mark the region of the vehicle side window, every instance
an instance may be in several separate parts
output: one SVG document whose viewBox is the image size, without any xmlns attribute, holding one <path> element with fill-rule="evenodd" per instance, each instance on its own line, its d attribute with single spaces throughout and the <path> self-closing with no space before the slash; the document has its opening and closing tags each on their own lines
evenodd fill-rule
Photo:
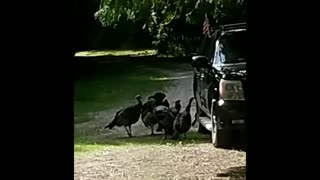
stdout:
<svg viewBox="0 0 320 180">
<path fill-rule="evenodd" d="M 223 52 L 224 48 L 223 44 L 221 43 L 219 43 L 218 52 L 217 50 L 218 54 L 218 57 L 219 63 L 224 62 L 225 62 L 225 53 Z"/>
<path fill-rule="evenodd" d="M 215 50 L 213 58 L 212 56 L 213 65 L 215 65 L 220 64 L 219 51 L 220 51 L 219 44 L 220 44 L 218 40 L 217 40 L 215 44 Z"/>
<path fill-rule="evenodd" d="M 211 39 L 210 43 L 210 47 L 208 57 L 210 64 L 213 64 L 213 60 L 215 55 L 215 48 L 216 50 L 215 45 L 215 40 L 213 39 Z"/>
</svg>

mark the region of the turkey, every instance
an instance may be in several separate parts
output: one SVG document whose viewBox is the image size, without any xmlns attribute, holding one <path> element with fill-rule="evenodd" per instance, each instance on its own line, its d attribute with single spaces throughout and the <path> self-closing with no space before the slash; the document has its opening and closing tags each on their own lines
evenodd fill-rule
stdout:
<svg viewBox="0 0 320 180">
<path fill-rule="evenodd" d="M 143 122 L 146 127 L 151 129 L 151 135 L 154 135 L 154 125 L 158 123 L 157 119 L 156 118 L 153 113 L 153 110 L 155 106 L 155 100 L 153 98 L 149 98 L 148 102 L 145 103 L 142 108 L 141 114 L 141 118 Z"/>
<path fill-rule="evenodd" d="M 131 125 L 136 123 L 139 119 L 142 106 L 141 96 L 137 94 L 136 99 L 138 100 L 138 104 L 119 110 L 116 114 L 112 122 L 105 126 L 105 129 L 109 128 L 110 129 L 111 129 L 116 126 L 121 127 L 119 126 L 124 126 L 125 130 L 126 130 L 129 137 L 132 137 L 131 129 Z M 127 128 L 128 126 L 129 130 Z"/>
<path fill-rule="evenodd" d="M 164 129 L 165 131 L 163 139 L 167 139 L 167 135 L 172 135 L 173 133 L 173 124 L 175 117 L 179 112 L 181 107 L 180 100 L 177 100 L 175 103 L 175 107 L 169 109 L 168 107 L 164 106 L 157 106 L 154 110 L 154 114 L 159 123 Z"/>
<path fill-rule="evenodd" d="M 191 113 L 190 115 L 191 104 L 194 99 L 194 97 L 193 97 L 189 99 L 189 102 L 186 108 L 183 112 L 178 114 L 175 119 L 173 125 L 174 133 L 172 139 L 180 139 L 180 134 L 184 133 L 184 139 L 186 139 L 186 132 L 188 132 L 190 130 L 191 126 Z"/>
<path fill-rule="evenodd" d="M 156 102 L 155 103 L 156 106 L 164 106 L 168 108 L 170 108 L 170 105 L 167 99 L 166 98 L 166 94 L 165 94 L 162 92 L 157 92 L 153 95 L 148 97 L 151 98 L 155 99 Z M 157 132 L 161 132 L 163 129 L 164 128 L 160 125 L 162 124 L 159 124 L 156 130 Z"/>
<path fill-rule="evenodd" d="M 148 101 L 142 105 L 141 112 L 141 119 L 144 119 L 147 113 L 151 111 L 152 113 L 152 111 L 155 106 L 155 99 L 150 96 L 149 98 L 148 96 Z"/>
<path fill-rule="evenodd" d="M 165 106 L 169 108 L 170 107 L 169 103 L 167 99 L 164 98 L 166 98 L 166 94 L 165 94 L 162 92 L 157 92 L 153 95 L 148 97 L 148 99 L 152 98 L 155 99 L 156 102 L 155 103 L 156 106 L 160 106 L 161 105 Z"/>
<path fill-rule="evenodd" d="M 192 123 L 192 126 L 196 126 L 195 125 L 197 121 L 196 117 Z"/>
<path fill-rule="evenodd" d="M 181 107 L 181 100 L 176 100 L 175 102 L 175 106 L 171 108 L 170 109 L 171 113 L 173 114 L 174 118 L 177 116 L 180 111 Z"/>
</svg>

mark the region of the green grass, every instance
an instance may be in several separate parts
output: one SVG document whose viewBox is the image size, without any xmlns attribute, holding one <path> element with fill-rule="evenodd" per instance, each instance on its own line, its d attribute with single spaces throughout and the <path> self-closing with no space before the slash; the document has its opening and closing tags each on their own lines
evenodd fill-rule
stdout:
<svg viewBox="0 0 320 180">
<path fill-rule="evenodd" d="M 91 117 L 89 115 L 90 112 L 96 112 L 109 109 L 113 107 L 118 107 L 122 105 L 126 102 L 130 102 L 134 103 L 137 101 L 133 98 L 138 94 L 142 95 L 145 100 L 145 96 L 158 90 L 161 90 L 170 83 L 166 81 L 153 81 L 150 77 L 165 77 L 166 74 L 144 70 L 136 72 L 132 71 L 133 72 L 127 71 L 125 74 L 113 73 L 113 75 L 100 75 L 76 81 L 74 84 L 75 88 L 74 106 L 75 114 L 75 123 L 79 123 L 89 121 Z M 135 67 L 135 71 L 140 68 Z"/>
<path fill-rule="evenodd" d="M 93 152 L 105 149 L 106 146 L 101 144 L 75 144 L 74 147 L 74 152 L 75 156 L 80 156 L 89 152 Z"/>
<path fill-rule="evenodd" d="M 113 137 L 92 136 L 82 137 L 78 137 L 77 139 L 79 147 L 81 146 L 79 145 L 106 145 L 115 147 L 117 146 L 138 145 L 151 145 L 164 144 L 168 143 L 175 144 L 179 143 L 179 141 L 170 139 L 171 136 L 168 136 L 168 139 L 164 140 L 162 140 L 163 136 L 163 134 L 158 134 L 154 135 L 146 134 L 147 135 L 140 136 L 136 136 L 131 138 L 127 137 L 117 137 L 119 138 Z M 203 142 L 208 142 L 208 135 L 204 134 L 200 134 L 196 131 L 189 131 L 187 134 L 187 139 L 183 140 L 184 145 L 185 144 L 189 144 Z M 182 135 L 181 138 L 183 137 Z"/>
<path fill-rule="evenodd" d="M 90 152 L 98 151 L 104 149 L 119 149 L 131 147 L 136 146 L 161 145 L 171 146 L 180 145 L 186 145 L 204 143 L 210 143 L 210 139 L 209 135 L 205 134 L 200 134 L 195 131 L 189 131 L 187 134 L 187 139 L 181 141 L 175 140 L 170 139 L 169 135 L 167 140 L 162 140 L 163 135 L 161 134 L 152 136 L 148 135 L 137 137 L 130 138 L 126 137 L 118 138 L 110 138 L 94 136 L 89 137 L 85 138 L 77 139 L 78 143 L 76 143 L 74 149 L 76 157 L 77 156 Z"/>
<path fill-rule="evenodd" d="M 74 62 L 74 120 L 75 125 L 74 134 L 74 150 L 76 155 L 106 148 L 121 148 L 131 146 L 139 145 L 162 144 L 161 140 L 162 136 L 150 136 L 130 138 L 111 138 L 103 136 L 102 133 L 91 127 L 79 127 L 76 125 L 93 120 L 92 114 L 96 112 L 107 111 L 113 108 L 122 108 L 124 105 L 137 103 L 134 97 L 138 94 L 142 95 L 143 100 L 156 91 L 162 91 L 166 87 L 171 86 L 174 79 L 170 79 L 169 75 L 159 70 L 159 69 L 180 71 L 189 68 L 189 64 L 183 64 L 175 62 L 165 62 L 153 57 L 137 57 L 133 58 L 129 57 L 121 58 L 123 57 L 89 57 L 76 59 Z M 196 143 L 204 140 L 198 137 L 198 133 L 190 134 L 190 140 L 187 140 L 183 143 Z M 177 143 L 177 141 L 167 140 L 164 143 Z"/>
<path fill-rule="evenodd" d="M 113 58 L 100 58 L 92 60 L 83 60 L 76 61 L 74 70 L 75 74 L 74 89 L 74 106 L 75 124 L 85 122 L 91 120 L 90 113 L 107 110 L 113 107 L 119 107 L 127 103 L 134 103 L 137 101 L 133 98 L 138 94 L 142 95 L 144 100 L 149 95 L 156 91 L 162 91 L 165 87 L 169 86 L 174 79 L 168 79 L 168 74 L 162 72 L 158 70 L 154 70 L 151 68 L 161 68 L 166 70 L 170 69 L 177 70 L 181 69 L 180 64 L 178 63 L 166 63 L 152 59 L 145 58 L 142 60 L 138 60 L 133 58 L 109 60 Z"/>
</svg>

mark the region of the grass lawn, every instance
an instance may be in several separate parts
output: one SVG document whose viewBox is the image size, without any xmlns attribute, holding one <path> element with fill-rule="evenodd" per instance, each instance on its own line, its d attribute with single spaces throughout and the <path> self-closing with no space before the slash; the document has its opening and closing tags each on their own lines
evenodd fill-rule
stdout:
<svg viewBox="0 0 320 180">
<path fill-rule="evenodd" d="M 165 76 L 165 74 L 158 73 L 145 71 L 139 73 L 115 74 L 112 76 L 103 76 L 93 77 L 86 79 L 80 80 L 75 82 L 74 107 L 76 119 L 75 118 L 75 123 L 79 123 L 91 120 L 90 119 L 89 114 L 91 112 L 96 112 L 109 109 L 113 107 L 117 107 L 123 104 L 128 101 L 136 102 L 135 98 L 134 100 L 135 95 L 139 94 L 143 96 L 154 91 L 163 89 L 163 87 L 168 84 L 163 81 L 151 81 L 149 78 L 152 76 Z"/>
<path fill-rule="evenodd" d="M 74 55 L 77 57 L 82 57 L 99 56 L 104 56 L 108 55 L 117 56 L 146 56 L 153 55 L 157 54 L 157 51 L 152 49 L 148 49 L 144 50 L 98 50 L 86 51 L 78 52 Z"/>
<path fill-rule="evenodd" d="M 148 136 L 142 137 L 114 139 L 105 137 L 95 130 L 84 127 L 80 128 L 76 125 L 93 120 L 92 113 L 109 110 L 112 108 L 120 108 L 129 103 L 132 104 L 136 103 L 135 96 L 139 93 L 144 99 L 149 95 L 156 91 L 161 91 L 172 84 L 170 77 L 166 72 L 160 70 L 176 70 L 183 69 L 188 66 L 177 63 L 170 63 L 161 61 L 147 57 L 142 58 L 102 57 L 91 57 L 83 59 L 77 59 L 74 63 L 74 121 L 75 125 L 74 140 L 74 146 L 75 156 L 85 152 L 89 152 L 105 148 L 122 148 L 127 146 L 169 143 L 175 144 L 179 143 L 178 141 L 166 140 L 165 143 L 161 141 L 162 136 Z M 182 143 L 197 143 L 209 140 L 207 135 L 201 135 L 195 132 L 190 132 L 189 136 L 191 140 L 187 140 Z"/>
<path fill-rule="evenodd" d="M 204 134 L 200 134 L 195 131 L 191 131 L 187 133 L 187 139 L 182 141 L 171 140 L 169 135 L 168 140 L 162 140 L 163 135 L 156 135 L 152 136 L 148 135 L 130 138 L 126 137 L 120 138 L 109 138 L 96 136 L 92 136 L 94 139 L 95 143 L 92 143 L 92 140 L 89 139 L 85 140 L 83 139 L 79 142 L 74 145 L 75 156 L 80 156 L 89 152 L 100 151 L 98 150 L 108 149 L 112 150 L 113 149 L 124 149 L 129 147 L 138 146 L 159 145 L 157 146 L 167 145 L 171 146 L 179 145 L 181 146 L 190 144 L 209 143 L 211 141 L 208 135 Z"/>
<path fill-rule="evenodd" d="M 113 107 L 118 107 L 125 104 L 126 102 L 130 103 L 131 102 L 135 103 L 137 101 L 133 98 L 138 94 L 142 95 L 144 100 L 147 98 L 145 96 L 156 91 L 161 91 L 173 81 L 167 78 L 170 76 L 166 73 L 161 71 L 161 69 L 166 70 L 178 70 L 186 67 L 178 63 L 166 62 L 150 56 L 133 57 L 115 56 L 118 54 L 127 55 L 124 53 L 131 54 L 126 51 L 106 51 L 105 54 L 116 55 L 111 57 L 87 57 L 83 59 L 77 59 L 74 63 L 74 106 L 75 124 L 83 122 L 90 121 L 89 113 L 107 110 Z M 143 50 L 136 52 L 144 52 Z M 155 67 L 159 70 L 154 70 Z"/>
</svg>

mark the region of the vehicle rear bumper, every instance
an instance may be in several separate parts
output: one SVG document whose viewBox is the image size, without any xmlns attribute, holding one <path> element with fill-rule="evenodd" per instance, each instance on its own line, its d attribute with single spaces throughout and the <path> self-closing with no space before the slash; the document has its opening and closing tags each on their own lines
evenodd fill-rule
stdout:
<svg viewBox="0 0 320 180">
<path fill-rule="evenodd" d="M 215 102 L 212 104 L 214 108 L 213 109 L 213 114 L 214 116 L 215 114 L 218 127 L 217 126 L 218 130 L 219 131 L 223 132 L 225 140 L 232 141 L 232 144 L 240 144 L 242 145 L 246 143 L 246 102 L 244 101 L 224 101 L 224 103 L 221 103 Z"/>
<path fill-rule="evenodd" d="M 246 118 L 246 102 L 244 101 L 226 101 L 220 100 L 220 102 L 214 102 L 213 107 L 213 114 L 223 119 L 228 120 L 232 122 L 232 120 L 245 120 Z M 243 122 L 242 124 L 244 124 Z"/>
</svg>

